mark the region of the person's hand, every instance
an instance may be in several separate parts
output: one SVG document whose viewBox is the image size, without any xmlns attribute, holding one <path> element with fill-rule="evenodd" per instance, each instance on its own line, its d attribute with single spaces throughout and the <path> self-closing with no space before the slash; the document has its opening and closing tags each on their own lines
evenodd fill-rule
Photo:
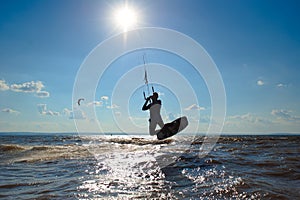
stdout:
<svg viewBox="0 0 300 200">
<path fill-rule="evenodd" d="M 145 99 L 148 101 L 151 99 L 151 96 L 150 96 Z"/>
</svg>

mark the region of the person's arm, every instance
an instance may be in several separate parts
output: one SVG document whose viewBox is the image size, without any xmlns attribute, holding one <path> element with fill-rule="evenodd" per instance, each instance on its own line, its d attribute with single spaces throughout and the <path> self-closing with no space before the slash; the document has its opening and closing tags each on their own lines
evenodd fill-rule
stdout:
<svg viewBox="0 0 300 200">
<path fill-rule="evenodd" d="M 162 104 L 161 100 L 158 100 L 157 103 L 161 105 L 162 105 Z"/>
<path fill-rule="evenodd" d="M 144 111 L 148 110 L 151 106 L 151 104 L 147 105 L 150 99 L 149 97 L 148 97 L 145 102 L 142 108 L 143 112 Z"/>
</svg>

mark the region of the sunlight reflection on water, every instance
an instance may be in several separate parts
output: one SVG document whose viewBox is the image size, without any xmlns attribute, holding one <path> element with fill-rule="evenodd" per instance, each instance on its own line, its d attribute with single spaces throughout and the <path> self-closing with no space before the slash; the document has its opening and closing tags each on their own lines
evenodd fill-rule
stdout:
<svg viewBox="0 0 300 200">
<path fill-rule="evenodd" d="M 127 151 L 114 151 L 109 154 L 100 153 L 96 155 L 97 164 L 88 168 L 87 173 L 91 175 L 89 179 L 83 179 L 81 185 L 78 189 L 81 197 L 98 198 L 102 199 L 143 198 L 151 199 L 160 198 L 178 199 L 187 198 L 200 198 L 199 193 L 208 199 L 215 199 L 215 197 L 240 197 L 244 194 L 238 194 L 236 187 L 243 185 L 243 181 L 240 177 L 236 177 L 228 173 L 224 165 L 220 165 L 216 166 L 217 161 L 212 158 L 207 158 L 203 160 L 197 156 L 198 148 L 195 148 L 196 152 L 191 151 L 187 154 L 183 154 L 177 161 L 168 166 L 161 168 L 159 164 L 163 156 L 170 156 L 170 152 L 161 153 L 161 158 L 155 157 L 155 152 L 163 146 L 147 145 L 139 146 L 126 144 Z M 118 144 L 118 148 L 122 149 L 122 145 Z M 180 149 L 180 145 L 176 148 Z M 80 192 L 86 191 L 87 193 Z"/>
</svg>

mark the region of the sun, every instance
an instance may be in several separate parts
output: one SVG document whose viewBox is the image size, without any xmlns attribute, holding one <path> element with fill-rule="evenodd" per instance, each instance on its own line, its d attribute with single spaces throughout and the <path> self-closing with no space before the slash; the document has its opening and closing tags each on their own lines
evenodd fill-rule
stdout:
<svg viewBox="0 0 300 200">
<path fill-rule="evenodd" d="M 137 24 L 137 14 L 135 10 L 134 9 L 127 6 L 123 6 L 125 7 L 120 8 L 115 11 L 115 13 L 114 18 L 115 16 L 115 21 L 119 27 L 123 29 L 123 31 L 127 31 L 131 28 L 135 27 Z"/>
</svg>

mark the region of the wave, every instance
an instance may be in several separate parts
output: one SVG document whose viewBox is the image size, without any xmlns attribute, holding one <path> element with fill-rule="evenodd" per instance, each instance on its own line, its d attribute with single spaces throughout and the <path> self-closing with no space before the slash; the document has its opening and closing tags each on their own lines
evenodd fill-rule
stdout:
<svg viewBox="0 0 300 200">
<path fill-rule="evenodd" d="M 39 146 L 32 146 L 9 144 L 0 145 L 1 152 L 0 156 L 4 164 L 5 163 L 10 163 L 27 162 L 48 161 L 60 159 L 76 159 L 89 156 L 90 154 L 88 150 L 84 146 L 80 145 L 69 145 L 53 146 L 49 145 Z"/>
<path fill-rule="evenodd" d="M 2 160 L 7 163 L 26 162 L 50 161 L 54 160 L 63 159 L 78 159 L 91 156 L 94 151 L 98 154 L 105 153 L 109 153 L 114 148 L 114 144 L 136 145 L 140 146 L 145 145 L 155 145 L 170 144 L 175 140 L 169 139 L 160 141 L 146 138 L 135 138 L 113 137 L 114 138 L 106 137 L 90 137 L 88 138 L 83 138 L 84 141 L 80 143 L 53 145 L 31 145 L 9 144 L 0 144 L 0 156 Z M 128 150 L 132 147 L 128 146 Z"/>
<path fill-rule="evenodd" d="M 0 150 L 1 152 L 14 151 L 21 151 L 25 150 L 25 148 L 19 145 L 11 144 L 2 144 L 4 145 L 0 145 Z"/>
<path fill-rule="evenodd" d="M 175 140 L 171 139 L 161 140 L 142 138 L 107 138 L 102 141 L 108 142 L 121 144 L 125 144 L 142 145 L 152 145 L 169 144 L 173 142 Z"/>
</svg>

